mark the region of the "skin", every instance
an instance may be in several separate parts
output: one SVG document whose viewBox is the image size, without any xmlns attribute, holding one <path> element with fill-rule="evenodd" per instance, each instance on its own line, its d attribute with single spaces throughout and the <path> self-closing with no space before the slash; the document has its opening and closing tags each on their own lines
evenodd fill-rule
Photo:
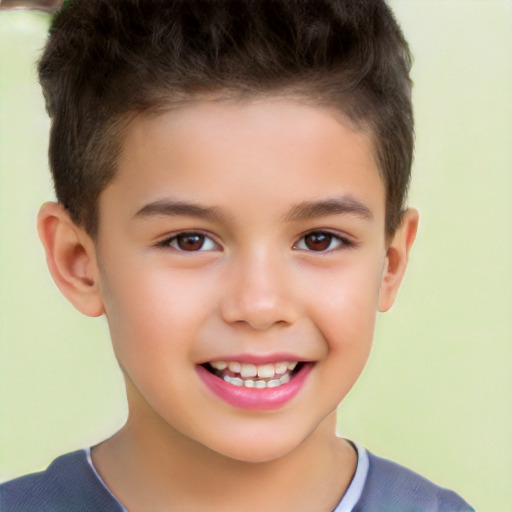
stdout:
<svg viewBox="0 0 512 512">
<path fill-rule="evenodd" d="M 284 510 L 333 510 L 348 486 L 356 468 L 356 455 L 351 445 L 335 436 L 336 408 L 357 380 L 370 354 L 376 313 L 390 308 L 400 285 L 417 228 L 418 214 L 410 209 L 392 240 L 385 240 L 385 190 L 376 165 L 370 134 L 356 130 L 339 114 L 293 100 L 278 98 L 244 103 L 203 102 L 154 117 L 138 118 L 129 127 L 115 180 L 100 194 L 100 229 L 96 241 L 70 220 L 62 206 L 51 202 L 41 207 L 39 229 L 53 277 L 69 300 L 87 316 L 106 314 L 116 355 L 125 377 L 129 407 L 128 423 L 110 439 L 93 449 L 93 462 L 110 489 L 130 511 L 191 510 L 225 511 Z M 246 357 L 283 358 L 312 362 L 312 369 L 299 393 L 278 409 L 255 411 L 234 407 L 211 392 L 198 377 L 197 365 L 214 360 L 242 360 Z M 205 235 L 187 244 L 183 232 Z M 203 209 L 176 209 L 176 202 L 196 205 Z"/>
</svg>

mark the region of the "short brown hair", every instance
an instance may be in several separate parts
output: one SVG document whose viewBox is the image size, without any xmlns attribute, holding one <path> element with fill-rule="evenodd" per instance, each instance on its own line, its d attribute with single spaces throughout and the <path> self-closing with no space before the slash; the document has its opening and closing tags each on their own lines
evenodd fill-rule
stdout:
<svg viewBox="0 0 512 512">
<path fill-rule="evenodd" d="M 74 220 L 94 236 L 98 228 L 98 197 L 115 175 L 117 160 L 122 149 L 123 134 L 131 115 L 163 109 L 206 97 L 243 99 L 264 95 L 294 95 L 338 109 L 358 127 L 368 129 L 373 137 L 379 169 L 386 188 L 386 233 L 392 235 L 401 221 L 411 170 L 414 140 L 410 72 L 411 57 L 403 34 L 384 0 L 69 0 L 54 19 L 44 53 L 39 63 L 39 74 L 52 124 L 49 157 L 58 200 L 69 210 Z"/>
</svg>

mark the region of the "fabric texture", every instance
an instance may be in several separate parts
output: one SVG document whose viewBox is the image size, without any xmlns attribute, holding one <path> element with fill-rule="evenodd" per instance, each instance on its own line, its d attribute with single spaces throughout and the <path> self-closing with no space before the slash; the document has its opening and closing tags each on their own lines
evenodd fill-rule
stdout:
<svg viewBox="0 0 512 512">
<path fill-rule="evenodd" d="M 369 469 L 362 495 L 352 512 L 474 512 L 473 508 L 454 492 L 440 487 L 414 472 L 400 465 L 369 453 Z"/>
<path fill-rule="evenodd" d="M 0 512 L 125 512 L 124 508 L 112 495 L 104 485 L 88 462 L 86 451 L 80 450 L 57 458 L 45 471 L 21 477 L 0 485 Z M 366 452 L 368 456 L 368 472 L 361 495 L 351 512 L 474 512 L 474 509 L 455 493 L 437 486 L 415 473 L 397 464 Z"/>
<path fill-rule="evenodd" d="M 59 457 L 43 472 L 28 475 L 6 482 L 0 486 L 0 512 L 123 512 L 123 508 L 110 494 L 105 488 L 92 470 L 87 460 L 85 450 L 80 450 Z"/>
</svg>

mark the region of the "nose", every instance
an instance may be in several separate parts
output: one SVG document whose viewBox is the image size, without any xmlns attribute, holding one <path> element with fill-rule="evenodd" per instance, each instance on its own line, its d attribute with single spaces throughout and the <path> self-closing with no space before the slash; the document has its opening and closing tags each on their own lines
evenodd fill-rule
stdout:
<svg viewBox="0 0 512 512">
<path fill-rule="evenodd" d="M 239 257 L 226 271 L 224 288 L 225 292 L 222 303 L 222 315 L 225 322 L 232 324 L 245 324 L 255 330 L 262 331 L 277 325 L 290 325 L 296 322 L 299 315 L 299 298 L 293 294 L 292 280 L 285 261 L 280 258 L 259 250 L 256 254 L 246 257 Z"/>
</svg>

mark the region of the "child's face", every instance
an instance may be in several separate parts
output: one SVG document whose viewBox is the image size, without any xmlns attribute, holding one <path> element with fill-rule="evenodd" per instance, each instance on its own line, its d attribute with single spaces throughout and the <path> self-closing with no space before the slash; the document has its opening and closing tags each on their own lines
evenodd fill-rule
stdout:
<svg viewBox="0 0 512 512">
<path fill-rule="evenodd" d="M 117 357 L 126 377 L 133 418 L 166 428 L 224 455 L 242 460 L 263 461 L 287 454 L 324 423 L 331 423 L 336 407 L 359 377 L 369 354 L 379 300 L 390 306 L 380 283 L 388 261 L 385 240 L 385 192 L 373 154 L 369 135 L 349 128 L 328 111 L 286 99 L 242 104 L 206 103 L 135 121 L 128 132 L 116 179 L 105 189 L 100 198 L 100 228 L 96 248 L 100 290 Z M 222 361 L 232 363 L 229 370 L 212 370 L 211 362 L 222 369 Z M 298 363 L 299 372 L 286 370 L 286 362 Z M 249 377 L 259 363 L 263 378 Z M 259 388 L 272 379 L 274 387 Z"/>
</svg>

